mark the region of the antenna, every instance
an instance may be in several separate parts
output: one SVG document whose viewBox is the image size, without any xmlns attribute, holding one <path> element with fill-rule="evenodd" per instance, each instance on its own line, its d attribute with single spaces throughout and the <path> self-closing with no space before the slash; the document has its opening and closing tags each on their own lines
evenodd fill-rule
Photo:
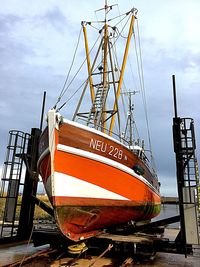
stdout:
<svg viewBox="0 0 200 267">
<path fill-rule="evenodd" d="M 97 12 L 104 10 L 105 12 L 105 23 L 107 20 L 107 14 L 108 14 L 111 9 L 112 11 L 113 6 L 117 6 L 117 4 L 109 5 L 108 6 L 107 0 L 105 0 L 105 4 L 104 7 L 94 11 Z"/>
</svg>

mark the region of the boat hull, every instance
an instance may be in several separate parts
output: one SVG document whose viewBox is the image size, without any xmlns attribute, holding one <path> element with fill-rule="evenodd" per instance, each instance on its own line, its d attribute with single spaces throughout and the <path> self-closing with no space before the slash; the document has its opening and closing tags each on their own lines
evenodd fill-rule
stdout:
<svg viewBox="0 0 200 267">
<path fill-rule="evenodd" d="M 132 220 L 137 221 L 150 219 L 156 216 L 160 210 L 160 196 L 156 186 L 152 183 L 156 183 L 147 167 L 140 161 L 136 155 L 132 155 L 125 147 L 118 142 L 115 142 L 105 135 L 98 135 L 98 133 L 77 127 L 74 134 L 68 135 L 64 142 L 62 129 L 70 128 L 71 123 L 65 123 L 57 131 L 55 128 L 55 148 L 52 154 L 46 146 L 48 134 L 44 132 L 41 139 L 42 149 L 38 166 L 49 198 L 54 208 L 56 221 L 62 233 L 69 238 L 76 241 L 93 236 L 104 229 L 114 225 L 126 223 Z M 100 140 L 109 146 L 117 147 L 125 156 L 115 159 L 108 153 L 90 147 L 91 137 L 94 140 Z M 130 167 L 139 162 L 145 171 L 145 175 L 148 179 L 137 173 Z M 87 133 L 88 137 L 81 138 L 85 130 Z M 125 164 L 123 160 L 128 159 Z M 74 139 L 72 143 L 68 141 Z M 77 124 L 72 125 L 76 128 Z"/>
</svg>

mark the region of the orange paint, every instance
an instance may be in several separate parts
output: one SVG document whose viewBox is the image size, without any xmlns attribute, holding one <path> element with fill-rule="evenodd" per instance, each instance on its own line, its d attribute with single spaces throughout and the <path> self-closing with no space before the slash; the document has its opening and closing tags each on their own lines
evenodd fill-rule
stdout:
<svg viewBox="0 0 200 267">
<path fill-rule="evenodd" d="M 97 161 L 76 155 L 65 152 L 60 151 L 56 151 L 55 156 L 55 171 L 69 175 L 93 184 L 101 187 L 115 193 L 120 195 L 133 201 L 144 202 L 160 202 L 160 196 L 151 190 L 145 183 L 125 172 L 118 169 Z"/>
</svg>

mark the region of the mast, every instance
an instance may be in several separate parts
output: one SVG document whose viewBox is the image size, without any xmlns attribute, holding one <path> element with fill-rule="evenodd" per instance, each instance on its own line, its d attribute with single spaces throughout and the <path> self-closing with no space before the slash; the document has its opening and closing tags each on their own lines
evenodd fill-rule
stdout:
<svg viewBox="0 0 200 267">
<path fill-rule="evenodd" d="M 106 133 L 106 99 L 108 91 L 108 67 L 107 56 L 110 51 L 108 49 L 108 45 L 109 41 L 108 36 L 108 29 L 107 18 L 107 14 L 109 10 L 109 6 L 107 4 L 107 0 L 105 0 L 104 11 L 104 25 L 103 29 L 104 29 L 103 39 L 103 43 L 102 47 L 103 51 L 103 74 L 102 81 L 103 87 L 101 95 L 102 100 L 102 107 L 101 114 L 99 118 L 98 125 L 100 122 L 101 126 L 101 131 L 105 133 Z"/>
<path fill-rule="evenodd" d="M 105 0 L 105 4 L 103 8 L 95 11 L 104 11 L 104 20 L 98 22 L 104 24 L 100 30 L 93 26 L 101 36 L 101 40 L 96 53 L 92 57 L 91 53 L 98 39 L 96 41 L 91 49 L 89 50 L 86 27 L 91 25 L 96 22 L 82 22 L 82 26 L 84 38 L 88 76 L 82 93 L 74 115 L 73 120 L 77 117 L 85 121 L 86 125 L 91 126 L 98 130 L 111 135 L 114 125 L 115 115 L 117 115 L 119 128 L 118 129 L 120 133 L 120 117 L 118 103 L 124 76 L 126 62 L 127 60 L 130 43 L 133 32 L 133 28 L 135 17 L 135 13 L 136 9 L 133 9 L 123 15 L 129 16 L 131 20 L 128 31 L 128 35 L 122 60 L 121 70 L 115 66 L 118 65 L 114 49 L 115 43 L 120 36 L 120 32 L 116 26 L 119 22 L 114 26 L 112 26 L 107 23 L 116 18 L 107 19 L 107 17 L 110 10 L 112 10 L 113 5 L 109 6 L 107 4 L 107 0 Z M 90 89 L 91 107 L 84 112 L 80 112 L 81 104 L 87 88 L 88 86 Z M 111 107 L 107 101 L 108 95 L 113 102 Z M 84 108 L 87 108 L 87 101 Z M 90 55 L 92 59 L 90 59 Z"/>
</svg>

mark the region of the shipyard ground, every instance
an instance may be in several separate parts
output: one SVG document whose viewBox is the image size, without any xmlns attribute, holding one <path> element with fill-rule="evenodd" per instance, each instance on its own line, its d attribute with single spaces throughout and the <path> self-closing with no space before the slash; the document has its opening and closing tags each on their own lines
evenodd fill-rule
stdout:
<svg viewBox="0 0 200 267">
<path fill-rule="evenodd" d="M 80 255 L 69 256 L 69 253 L 64 253 L 51 248 L 47 245 L 35 248 L 31 242 L 28 246 L 26 243 L 17 243 L 9 245 L 0 245 L 0 266 L 33 266 L 38 267 L 49 266 L 53 267 L 66 266 L 89 267 L 112 266 L 116 267 L 135 266 L 158 266 L 162 267 L 169 266 L 200 267 L 200 247 L 193 247 L 193 254 L 185 258 L 185 256 L 180 254 L 166 253 L 157 252 L 155 255 L 147 258 L 143 257 L 139 258 L 132 256 L 122 255 L 124 254 L 119 252 L 117 256 L 113 257 L 107 256 L 107 253 L 103 254 L 104 250 L 100 254 L 96 255 L 91 254 L 89 249 Z M 173 239 L 176 231 L 173 229 L 168 229 L 166 233 L 170 239 Z"/>
<path fill-rule="evenodd" d="M 49 266 L 54 267 L 65 266 L 90 267 L 88 266 L 99 267 L 106 266 L 112 267 L 129 266 L 129 267 L 137 265 L 138 266 L 149 266 L 162 267 L 171 266 L 194 267 L 200 267 L 200 255 L 193 253 L 195 254 L 186 258 L 182 255 L 163 253 L 157 253 L 155 257 L 151 259 L 139 261 L 135 259 L 130 257 L 126 258 L 121 257 L 121 259 L 115 258 L 109 258 L 105 257 L 98 258 L 98 256 L 91 256 L 86 254 L 83 258 L 75 259 L 77 258 L 63 257 L 60 259 L 55 259 L 59 257 L 55 252 L 47 249 L 48 248 L 43 248 L 38 252 L 31 255 L 32 245 L 28 249 L 28 253 L 24 256 L 24 252 L 21 251 L 21 245 L 18 245 L 12 248 L 10 247 L 5 249 L 0 248 L 1 266 L 29 266 L 40 267 Z M 26 251 L 27 249 L 23 244 L 23 246 Z"/>
</svg>

